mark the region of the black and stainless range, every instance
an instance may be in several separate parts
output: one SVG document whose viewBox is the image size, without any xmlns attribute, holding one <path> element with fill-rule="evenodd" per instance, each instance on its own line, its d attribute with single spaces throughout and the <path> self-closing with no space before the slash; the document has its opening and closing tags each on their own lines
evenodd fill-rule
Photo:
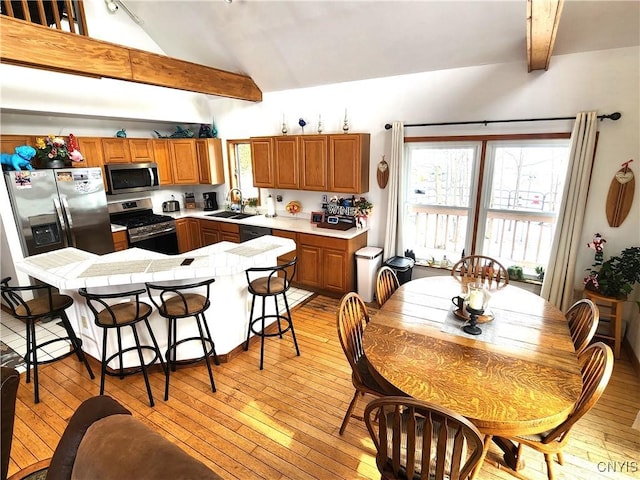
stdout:
<svg viewBox="0 0 640 480">
<path fill-rule="evenodd" d="M 131 200 L 109 203 L 108 207 L 111 223 L 126 227 L 130 246 L 172 255 L 178 254 L 178 247 L 175 220 L 170 216 L 154 214 L 151 198 Z"/>
</svg>

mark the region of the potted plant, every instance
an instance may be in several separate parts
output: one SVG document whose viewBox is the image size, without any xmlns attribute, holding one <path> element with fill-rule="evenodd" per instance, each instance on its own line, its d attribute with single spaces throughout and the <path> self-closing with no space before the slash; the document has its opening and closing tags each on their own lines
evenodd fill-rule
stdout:
<svg viewBox="0 0 640 480">
<path fill-rule="evenodd" d="M 606 261 L 599 265 L 599 269 L 594 269 L 595 265 L 588 270 L 588 274 L 584 279 L 585 288 L 599 293 L 605 296 L 617 298 L 626 298 L 636 283 L 640 283 L 640 247 L 633 246 L 625 249 L 617 256 L 613 256 Z"/>
</svg>

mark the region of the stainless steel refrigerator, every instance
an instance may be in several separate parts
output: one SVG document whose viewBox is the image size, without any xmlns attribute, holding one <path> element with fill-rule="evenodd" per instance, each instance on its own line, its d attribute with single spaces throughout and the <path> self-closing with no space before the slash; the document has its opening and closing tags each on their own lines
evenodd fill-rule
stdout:
<svg viewBox="0 0 640 480">
<path fill-rule="evenodd" d="M 5 172 L 5 179 L 24 253 L 28 256 L 68 247 L 73 247 L 97 254 L 109 253 L 114 251 L 110 222 L 101 168 L 68 168 Z"/>
</svg>

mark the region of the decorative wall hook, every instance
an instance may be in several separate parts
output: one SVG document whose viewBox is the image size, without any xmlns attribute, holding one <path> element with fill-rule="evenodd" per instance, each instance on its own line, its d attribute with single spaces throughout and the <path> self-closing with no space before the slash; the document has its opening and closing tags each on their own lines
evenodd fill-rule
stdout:
<svg viewBox="0 0 640 480">
<path fill-rule="evenodd" d="M 385 188 L 388 182 L 389 174 L 389 165 L 385 160 L 385 156 L 383 155 L 381 160 L 378 165 L 377 170 L 377 181 L 380 188 L 383 189 Z"/>
</svg>

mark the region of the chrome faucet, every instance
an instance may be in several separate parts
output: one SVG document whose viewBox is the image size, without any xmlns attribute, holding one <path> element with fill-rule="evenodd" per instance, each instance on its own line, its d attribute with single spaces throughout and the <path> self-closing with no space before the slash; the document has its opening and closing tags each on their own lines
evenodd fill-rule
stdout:
<svg viewBox="0 0 640 480">
<path fill-rule="evenodd" d="M 227 201 L 229 202 L 231 211 L 235 211 L 242 212 L 243 208 L 243 199 L 241 190 L 237 188 L 233 188 L 228 191 L 227 197 Z M 233 193 L 237 193 L 234 198 L 237 198 L 237 202 L 233 201 L 234 197 Z"/>
</svg>

